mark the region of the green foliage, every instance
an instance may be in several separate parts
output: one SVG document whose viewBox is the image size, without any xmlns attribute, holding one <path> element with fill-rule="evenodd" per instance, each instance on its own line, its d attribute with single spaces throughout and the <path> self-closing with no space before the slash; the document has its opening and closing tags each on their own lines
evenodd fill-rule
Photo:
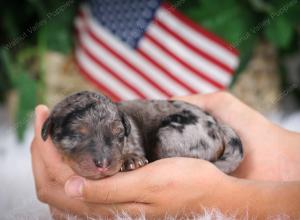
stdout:
<svg viewBox="0 0 300 220">
<path fill-rule="evenodd" d="M 1 33 L 0 40 L 0 93 L 0 101 L 4 99 L 6 91 L 13 89 L 18 93 L 18 101 L 16 121 L 17 134 L 20 140 L 23 138 L 24 133 L 30 114 L 37 103 L 41 102 L 45 98 L 40 94 L 44 94 L 44 55 L 47 50 L 53 50 L 65 53 L 69 53 L 73 45 L 73 23 L 74 17 L 79 1 L 71 0 L 51 0 L 46 1 L 34 0 L 11 0 L 9 1 L 0 1 L 0 29 Z"/>
<path fill-rule="evenodd" d="M 23 140 L 24 134 L 24 132 L 27 126 L 28 121 L 31 119 L 30 114 L 36 105 L 37 104 L 36 95 L 36 84 L 34 80 L 30 76 L 27 72 L 20 72 L 18 75 L 16 82 L 15 82 L 18 89 L 18 104 L 17 108 L 18 108 L 16 119 L 17 137 L 18 135 L 19 140 Z"/>
<path fill-rule="evenodd" d="M 11 87 L 11 82 L 9 78 L 8 72 L 6 71 L 5 62 L 5 54 L 3 49 L 0 49 L 0 82 L 4 82 L 2 83 L 0 83 L 0 103 L 4 101 L 6 93 Z"/>
<path fill-rule="evenodd" d="M 64 2 L 57 7 L 47 13 L 48 21 L 47 25 L 45 26 L 47 38 L 47 47 L 52 50 L 58 51 L 66 54 L 70 52 L 73 46 L 74 34 L 73 26 L 74 22 L 74 17 L 76 12 L 78 1 L 72 0 Z"/>
<path fill-rule="evenodd" d="M 286 18 L 282 16 L 283 17 L 279 17 L 268 25 L 265 30 L 265 34 L 267 39 L 271 41 L 276 47 L 284 49 L 288 47 L 290 44 L 292 40 L 293 34 L 294 33 L 293 26 Z"/>
</svg>

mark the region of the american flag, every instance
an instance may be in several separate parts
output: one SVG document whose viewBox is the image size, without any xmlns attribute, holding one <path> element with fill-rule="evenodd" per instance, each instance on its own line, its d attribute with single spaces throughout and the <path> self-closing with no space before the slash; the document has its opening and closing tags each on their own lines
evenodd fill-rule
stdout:
<svg viewBox="0 0 300 220">
<path fill-rule="evenodd" d="M 80 9 L 79 14 L 76 18 L 75 25 L 77 34 L 76 59 L 81 73 L 94 83 L 102 91 L 116 101 L 142 98 L 163 99 L 173 96 L 179 96 L 197 93 L 207 93 L 226 88 L 231 81 L 232 75 L 238 64 L 238 53 L 230 45 L 196 24 L 180 13 L 171 5 L 160 0 L 89 0 Z"/>
</svg>

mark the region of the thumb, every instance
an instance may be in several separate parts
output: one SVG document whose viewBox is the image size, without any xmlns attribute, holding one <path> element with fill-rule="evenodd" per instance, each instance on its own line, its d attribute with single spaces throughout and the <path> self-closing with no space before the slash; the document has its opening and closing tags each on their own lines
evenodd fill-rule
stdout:
<svg viewBox="0 0 300 220">
<path fill-rule="evenodd" d="M 141 189 L 143 185 L 142 177 L 136 172 L 132 172 L 130 173 L 119 173 L 113 176 L 106 178 L 98 180 L 89 180 L 78 176 L 74 176 L 69 179 L 65 184 L 65 192 L 69 197 L 78 198 L 87 202 L 108 204 L 113 203 L 120 203 L 136 201 L 139 198 Z"/>
<path fill-rule="evenodd" d="M 48 118 L 49 114 L 49 110 L 47 106 L 43 105 L 38 105 L 35 109 L 35 137 L 40 137 L 41 135 L 41 133 L 42 127 L 47 118 Z"/>
</svg>

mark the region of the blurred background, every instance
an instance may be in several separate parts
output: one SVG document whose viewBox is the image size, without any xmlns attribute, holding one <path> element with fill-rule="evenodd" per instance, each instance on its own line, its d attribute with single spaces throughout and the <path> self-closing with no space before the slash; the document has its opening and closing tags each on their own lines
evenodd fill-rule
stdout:
<svg viewBox="0 0 300 220">
<path fill-rule="evenodd" d="M 226 0 L 174 0 L 170 1 L 150 0 L 93 0 L 87 1 L 63 0 L 42 1 L 36 0 L 1 1 L 0 6 L 0 155 L 1 168 L 0 212 L 3 218 L 12 219 L 34 216 L 38 219 L 49 218 L 47 208 L 38 202 L 35 198 L 30 159 L 29 148 L 33 135 L 34 107 L 41 103 L 52 106 L 65 96 L 73 92 L 86 89 L 102 91 L 116 101 L 139 98 L 167 98 L 172 96 L 211 92 L 226 89 L 276 123 L 291 130 L 300 131 L 300 6 L 299 0 Z"/>
</svg>

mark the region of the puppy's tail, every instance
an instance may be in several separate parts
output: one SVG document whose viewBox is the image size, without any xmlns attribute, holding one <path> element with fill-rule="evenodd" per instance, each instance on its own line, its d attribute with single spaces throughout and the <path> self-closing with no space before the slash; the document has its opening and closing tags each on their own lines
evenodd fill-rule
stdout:
<svg viewBox="0 0 300 220">
<path fill-rule="evenodd" d="M 230 173 L 234 171 L 239 165 L 243 158 L 243 148 L 242 143 L 240 139 L 236 133 L 229 127 L 225 125 L 221 124 L 220 125 L 220 130 L 223 137 L 224 148 L 224 152 L 223 153 L 214 163 L 217 167 L 225 173 Z"/>
</svg>

